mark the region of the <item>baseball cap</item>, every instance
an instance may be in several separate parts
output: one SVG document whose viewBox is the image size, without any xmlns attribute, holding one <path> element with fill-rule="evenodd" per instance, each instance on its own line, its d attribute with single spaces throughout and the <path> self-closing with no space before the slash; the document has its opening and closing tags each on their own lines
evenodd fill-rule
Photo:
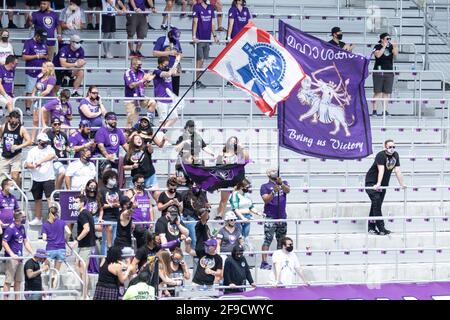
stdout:
<svg viewBox="0 0 450 320">
<path fill-rule="evenodd" d="M 380 40 L 384 39 L 386 37 L 391 35 L 388 33 L 382 33 L 380 36 Z"/>
<path fill-rule="evenodd" d="M 133 249 L 130 247 L 124 247 L 121 252 L 121 253 L 122 258 L 130 257 L 134 257 L 135 255 Z"/>
<path fill-rule="evenodd" d="M 80 36 L 75 34 L 70 37 L 70 42 L 82 42 Z"/>
<path fill-rule="evenodd" d="M 341 30 L 340 27 L 333 27 L 331 30 L 331 34 L 337 33 L 342 31 Z"/>
<path fill-rule="evenodd" d="M 229 211 L 225 213 L 224 218 L 225 221 L 233 220 L 237 220 L 237 217 L 233 211 Z"/>
<path fill-rule="evenodd" d="M 44 259 L 48 258 L 48 255 L 46 250 L 44 249 L 37 249 L 36 253 L 34 254 L 34 258 Z"/>
<path fill-rule="evenodd" d="M 40 35 L 38 36 L 43 37 L 47 38 L 48 36 L 48 35 L 45 29 L 36 29 L 35 31 L 35 35 Z"/>
<path fill-rule="evenodd" d="M 61 120 L 59 118 L 55 117 L 53 119 L 52 117 L 51 123 L 54 124 L 61 124 Z"/>
<path fill-rule="evenodd" d="M 38 140 L 43 141 L 48 141 L 49 143 L 50 139 L 49 139 L 47 134 L 43 132 L 39 133 L 37 136 L 37 140 L 40 141 Z"/>
<path fill-rule="evenodd" d="M 169 32 L 170 32 L 170 33 L 175 40 L 179 40 L 179 39 L 181 35 L 181 31 L 177 28 L 176 27 L 172 27 Z"/>
<path fill-rule="evenodd" d="M 105 115 L 105 119 L 108 120 L 117 120 L 117 116 L 115 112 L 107 112 Z"/>
<path fill-rule="evenodd" d="M 81 120 L 79 125 L 80 129 L 82 127 L 91 127 L 90 121 L 86 120 Z"/>
<path fill-rule="evenodd" d="M 217 240 L 213 238 L 209 239 L 203 243 L 207 246 L 217 246 Z"/>
<path fill-rule="evenodd" d="M 192 120 L 188 120 L 185 125 L 185 128 L 194 127 L 195 127 L 195 122 Z"/>
<path fill-rule="evenodd" d="M 167 209 L 167 212 L 172 215 L 178 215 L 179 211 L 179 208 L 177 206 L 173 205 L 171 207 L 170 205 Z"/>
</svg>

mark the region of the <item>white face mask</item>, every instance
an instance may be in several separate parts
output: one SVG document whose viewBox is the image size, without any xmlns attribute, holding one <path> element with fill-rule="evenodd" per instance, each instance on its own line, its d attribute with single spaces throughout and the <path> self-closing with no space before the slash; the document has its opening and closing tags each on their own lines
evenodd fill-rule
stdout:
<svg viewBox="0 0 450 320">
<path fill-rule="evenodd" d="M 110 189 L 111 188 L 115 187 L 117 183 L 116 179 L 109 179 L 107 183 L 107 185 Z"/>
<path fill-rule="evenodd" d="M 11 192 L 15 190 L 16 189 L 14 185 L 10 187 L 9 190 Z"/>
<path fill-rule="evenodd" d="M 76 50 L 79 50 L 77 49 L 81 48 L 81 44 L 79 43 L 72 43 L 73 48 Z"/>
</svg>

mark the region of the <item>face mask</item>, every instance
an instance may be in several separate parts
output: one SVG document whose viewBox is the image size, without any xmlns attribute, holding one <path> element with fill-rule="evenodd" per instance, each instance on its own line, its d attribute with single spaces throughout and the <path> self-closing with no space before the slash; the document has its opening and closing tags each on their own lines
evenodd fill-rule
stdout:
<svg viewBox="0 0 450 320">
<path fill-rule="evenodd" d="M 45 148 L 49 145 L 47 144 L 49 143 L 43 141 L 39 142 L 39 146 L 43 148 Z"/>
<path fill-rule="evenodd" d="M 81 44 L 79 43 L 72 43 L 74 49 L 77 50 L 81 48 Z"/>
<path fill-rule="evenodd" d="M 141 190 L 143 190 L 143 184 L 139 184 L 141 183 L 137 184 L 136 185 L 136 189 Z"/>
<path fill-rule="evenodd" d="M 177 192 L 175 191 L 178 189 L 168 189 L 168 192 L 173 194 Z"/>
<path fill-rule="evenodd" d="M 89 157 L 84 157 L 83 160 L 88 163 L 89 163 L 91 159 L 90 155 Z"/>
<path fill-rule="evenodd" d="M 168 65 L 166 66 L 162 66 L 160 69 L 160 70 L 165 71 L 169 71 L 170 69 Z"/>
<path fill-rule="evenodd" d="M 79 211 L 80 207 L 80 204 L 78 203 L 73 203 L 73 209 L 77 211 Z"/>
<path fill-rule="evenodd" d="M 270 173 L 269 178 L 273 180 L 277 179 L 278 178 L 278 174 L 276 172 L 274 173 Z"/>
<path fill-rule="evenodd" d="M 1 38 L 3 43 L 4 41 L 5 43 L 8 42 L 9 38 L 10 37 L 3 37 Z"/>
<path fill-rule="evenodd" d="M 9 189 L 10 193 L 11 192 L 15 190 L 15 186 L 13 184 Z"/>
<path fill-rule="evenodd" d="M 92 193 L 95 193 L 96 192 L 96 188 L 88 188 L 88 191 Z"/>
<path fill-rule="evenodd" d="M 338 40 L 342 40 L 343 38 L 343 34 L 338 34 L 337 37 Z"/>
<path fill-rule="evenodd" d="M 286 249 L 288 252 L 292 252 L 293 250 L 293 246 L 291 245 L 292 246 L 287 246 Z"/>
<path fill-rule="evenodd" d="M 112 130 L 116 128 L 117 124 L 118 123 L 106 123 L 107 127 Z"/>
<path fill-rule="evenodd" d="M 177 265 L 181 264 L 181 260 L 176 259 L 172 259 L 172 262 Z"/>
<path fill-rule="evenodd" d="M 169 219 L 172 224 L 174 224 L 178 218 L 178 215 L 173 215 L 169 214 Z"/>
<path fill-rule="evenodd" d="M 249 192 L 249 188 L 247 187 L 245 188 L 242 189 L 242 190 L 244 193 L 248 193 Z"/>
<path fill-rule="evenodd" d="M 135 67 L 136 71 L 138 71 L 142 69 L 142 65 L 138 65 Z"/>
<path fill-rule="evenodd" d="M 109 179 L 107 183 L 107 185 L 110 189 L 111 188 L 115 187 L 117 183 L 116 179 Z"/>
</svg>

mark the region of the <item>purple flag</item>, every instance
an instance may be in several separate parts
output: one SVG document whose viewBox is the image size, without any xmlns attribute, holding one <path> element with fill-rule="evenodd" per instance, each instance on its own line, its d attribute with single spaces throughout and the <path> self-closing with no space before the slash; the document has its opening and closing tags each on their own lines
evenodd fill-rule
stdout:
<svg viewBox="0 0 450 320">
<path fill-rule="evenodd" d="M 61 191 L 60 194 L 60 201 L 59 201 L 61 209 L 61 220 L 73 222 L 77 220 L 78 214 L 78 213 L 74 208 L 73 210 L 74 197 L 80 194 L 80 192 L 78 191 Z"/>
<path fill-rule="evenodd" d="M 315 157 L 338 159 L 351 159 L 362 158 L 372 154 L 372 145 L 371 130 L 364 86 L 364 82 L 368 75 L 368 65 L 370 60 L 361 55 L 352 53 L 314 37 L 279 20 L 279 40 L 302 66 L 306 74 L 306 78 L 296 87 L 290 97 L 284 102 L 279 111 L 278 119 L 279 137 L 279 145 L 299 153 Z"/>
<path fill-rule="evenodd" d="M 182 163 L 183 168 L 190 179 L 203 189 L 212 192 L 218 189 L 233 187 L 243 180 L 245 177 L 245 164 L 234 164 L 220 165 L 212 167 L 193 165 Z"/>
</svg>

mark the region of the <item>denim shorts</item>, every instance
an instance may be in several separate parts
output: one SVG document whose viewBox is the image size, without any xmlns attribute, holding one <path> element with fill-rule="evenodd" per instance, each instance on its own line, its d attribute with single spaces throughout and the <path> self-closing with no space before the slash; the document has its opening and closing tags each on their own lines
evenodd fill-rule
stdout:
<svg viewBox="0 0 450 320">
<path fill-rule="evenodd" d="M 145 180 L 145 187 L 148 188 L 158 186 L 158 182 L 157 178 L 156 173 L 146 179 Z"/>
<path fill-rule="evenodd" d="M 64 262 L 66 259 L 66 249 L 57 249 L 55 250 L 49 250 L 47 251 L 48 255 L 49 258 L 60 262 Z"/>
<path fill-rule="evenodd" d="M 27 74 L 25 75 L 26 79 L 25 93 L 29 93 L 31 94 L 34 87 L 36 83 L 37 79 L 32 77 Z"/>
</svg>

